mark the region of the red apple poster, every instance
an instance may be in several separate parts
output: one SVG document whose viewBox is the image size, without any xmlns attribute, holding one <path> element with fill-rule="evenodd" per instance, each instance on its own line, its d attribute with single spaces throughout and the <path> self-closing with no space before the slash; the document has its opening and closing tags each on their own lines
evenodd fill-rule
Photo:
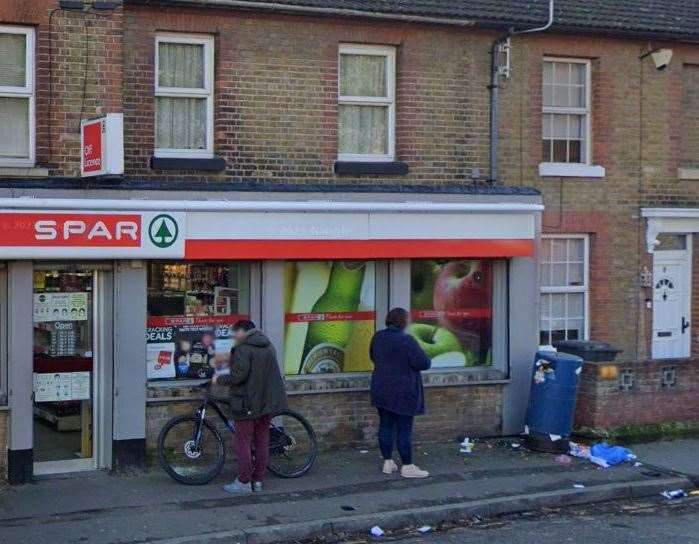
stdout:
<svg viewBox="0 0 699 544">
<path fill-rule="evenodd" d="M 414 260 L 411 264 L 411 311 L 412 323 L 409 331 L 431 359 L 434 368 L 491 365 L 492 293 L 492 269 L 490 261 L 476 260 Z"/>
</svg>

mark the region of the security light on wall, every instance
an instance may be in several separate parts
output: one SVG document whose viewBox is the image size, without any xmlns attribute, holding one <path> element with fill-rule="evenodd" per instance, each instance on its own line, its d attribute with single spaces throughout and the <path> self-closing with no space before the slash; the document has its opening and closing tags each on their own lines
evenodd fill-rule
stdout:
<svg viewBox="0 0 699 544">
<path fill-rule="evenodd" d="M 657 70 L 664 70 L 670 63 L 673 56 L 673 49 L 662 48 L 651 52 L 650 54 Z"/>
</svg>

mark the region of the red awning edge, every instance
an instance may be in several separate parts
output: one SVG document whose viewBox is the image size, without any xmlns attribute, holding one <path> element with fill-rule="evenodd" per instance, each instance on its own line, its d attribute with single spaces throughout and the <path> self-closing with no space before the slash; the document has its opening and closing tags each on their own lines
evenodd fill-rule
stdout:
<svg viewBox="0 0 699 544">
<path fill-rule="evenodd" d="M 227 259 L 238 260 L 304 260 L 339 259 L 394 259 L 417 258 L 487 258 L 530 257 L 534 255 L 534 240 L 527 239 L 429 240 L 412 240 L 185 240 L 185 259 L 192 260 Z"/>
</svg>

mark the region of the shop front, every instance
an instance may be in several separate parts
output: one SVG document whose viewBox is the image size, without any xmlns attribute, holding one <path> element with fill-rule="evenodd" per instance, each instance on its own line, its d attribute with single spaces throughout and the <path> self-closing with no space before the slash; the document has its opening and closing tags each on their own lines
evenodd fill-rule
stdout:
<svg viewBox="0 0 699 544">
<path fill-rule="evenodd" d="M 261 325 L 275 344 L 293 405 L 311 420 L 325 446 L 369 441 L 375 428 L 367 397 L 370 370 L 368 343 L 390 307 L 403 306 L 412 312 L 411 332 L 432 360 L 432 369 L 425 377 L 431 407 L 426 437 L 445 438 L 462 430 L 483 435 L 519 432 L 526 395 L 527 372 L 537 339 L 536 313 L 537 289 L 535 252 L 541 209 L 537 196 L 469 197 L 395 200 L 395 195 L 381 195 L 367 202 L 348 194 L 333 200 L 271 200 L 267 194 L 265 200 L 205 201 L 50 199 L 0 199 L 0 257 L 6 265 L 0 271 L 0 342 L 5 344 L 7 374 L 0 392 L 9 392 L 0 415 L 5 417 L 8 478 L 15 483 L 36 475 L 94 469 L 114 469 L 147 463 L 160 427 L 172 415 L 189 410 L 200 393 L 195 386 L 214 375 L 228 372 L 233 322 L 248 317 Z"/>
</svg>

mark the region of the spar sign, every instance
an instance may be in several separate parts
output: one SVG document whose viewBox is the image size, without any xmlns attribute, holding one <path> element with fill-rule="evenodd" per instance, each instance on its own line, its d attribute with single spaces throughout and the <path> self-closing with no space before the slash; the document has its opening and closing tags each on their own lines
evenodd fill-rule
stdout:
<svg viewBox="0 0 699 544">
<path fill-rule="evenodd" d="M 72 258 L 76 257 L 97 258 L 180 258 L 184 256 L 184 238 L 186 214 L 173 212 L 123 212 L 21 211 L 0 211 L 0 258 Z"/>
</svg>

